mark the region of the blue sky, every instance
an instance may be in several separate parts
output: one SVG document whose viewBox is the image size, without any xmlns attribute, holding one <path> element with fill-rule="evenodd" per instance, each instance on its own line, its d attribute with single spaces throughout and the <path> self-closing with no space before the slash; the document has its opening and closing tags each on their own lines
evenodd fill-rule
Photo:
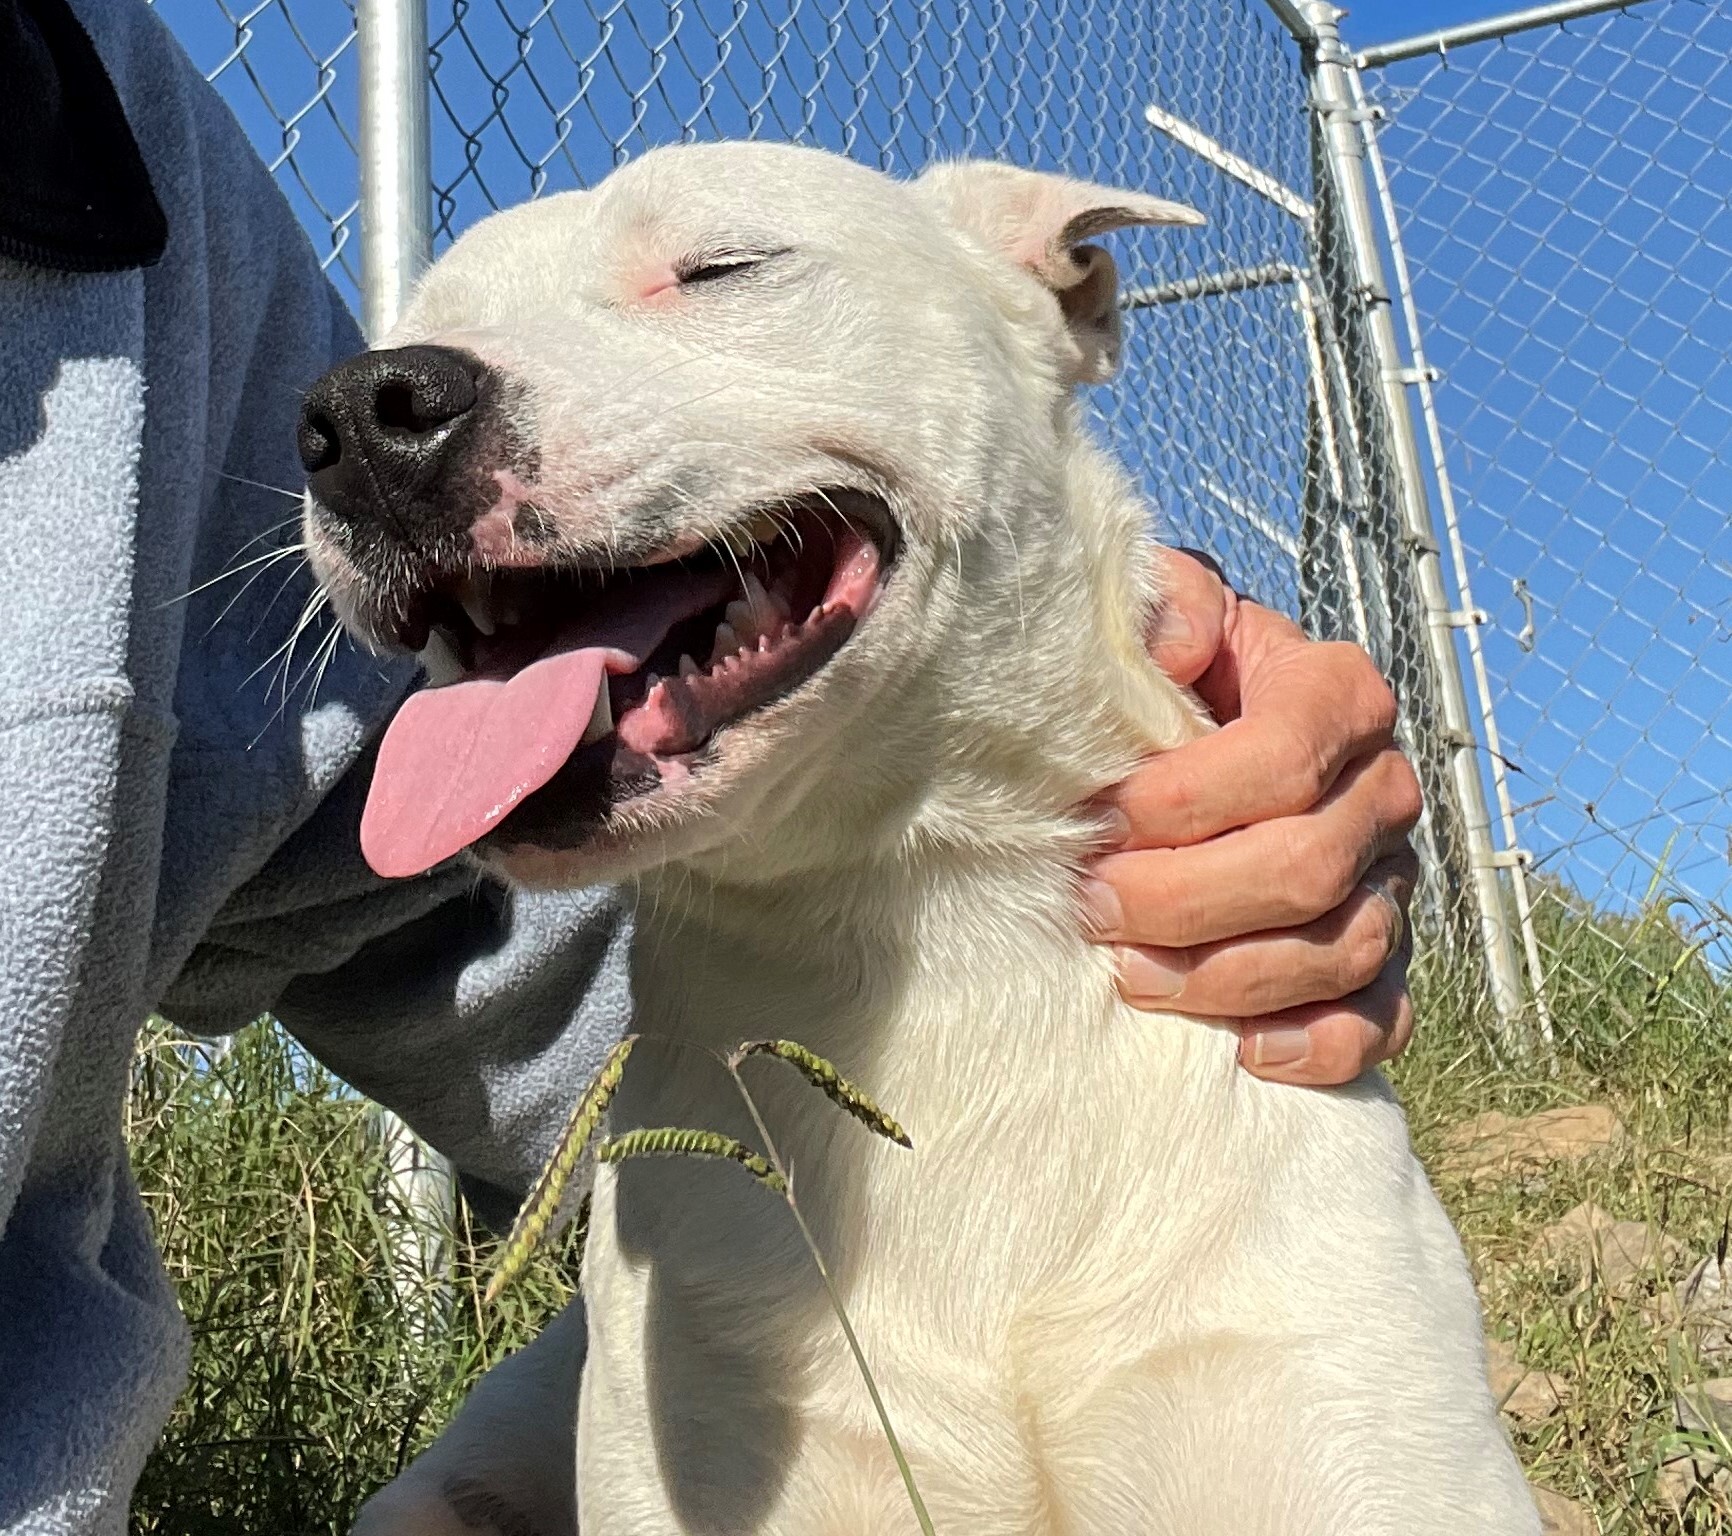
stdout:
<svg viewBox="0 0 1732 1536">
<path fill-rule="evenodd" d="M 1391 118 L 1383 132 L 1424 318 L 1478 602 L 1492 615 L 1484 636 L 1525 844 L 1562 876 L 1616 905 L 1639 898 L 1662 859 L 1681 890 L 1732 906 L 1726 785 L 1732 782 L 1732 471 L 1732 147 L 1732 18 L 1686 0 L 1658 0 L 1632 15 L 1591 21 L 1388 71 L 1377 85 Z M 442 241 L 496 204 L 597 178 L 620 156 L 684 134 L 804 137 L 902 171 L 959 150 L 1044 164 L 1183 197 L 1210 215 L 1204 231 L 1130 237 L 1119 248 L 1130 281 L 1144 284 L 1308 254 L 1295 222 L 1141 122 L 1152 101 L 1295 188 L 1308 183 L 1304 104 L 1289 50 L 1256 0 L 899 0 L 888 5 L 784 0 L 555 0 L 548 15 L 532 0 L 464 6 L 434 0 L 436 216 Z M 1305 351 L 1287 290 L 1141 312 L 1132 325 L 1126 376 L 1100 403 L 1103 427 L 1140 474 L 1173 536 L 1214 547 L 1247 590 L 1289 605 L 1304 442 Z M 353 53 L 346 0 L 278 0 L 237 31 L 212 0 L 157 0 L 157 9 L 206 70 L 231 59 L 219 82 L 348 293 L 356 270 Z M 1360 0 L 1343 26 L 1352 44 L 1387 40 L 1508 10 L 1481 0 Z"/>
<path fill-rule="evenodd" d="M 1360 0 L 1345 7 L 1349 13 L 1343 25 L 1344 34 L 1356 45 L 1396 40 L 1423 32 L 1492 16 L 1522 7 L 1516 4 L 1488 3 L 1484 0 Z"/>
</svg>

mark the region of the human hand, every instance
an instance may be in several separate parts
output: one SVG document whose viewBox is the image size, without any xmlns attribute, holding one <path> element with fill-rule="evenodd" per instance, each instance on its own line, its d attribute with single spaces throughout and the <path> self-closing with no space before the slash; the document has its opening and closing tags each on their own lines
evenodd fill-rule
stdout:
<svg viewBox="0 0 1732 1536">
<path fill-rule="evenodd" d="M 1164 604 L 1149 645 L 1152 656 L 1175 681 L 1192 685 L 1223 729 L 1148 760 L 1105 796 L 1112 850 L 1098 860 L 1084 892 L 1093 939 L 1116 948 L 1122 995 L 1134 1005 L 1219 1019 L 1240 1032 L 1240 1063 L 1263 1079 L 1315 1085 L 1345 1083 L 1405 1048 L 1413 1027 L 1406 977 L 1411 948 L 1407 917 L 1418 864 L 1408 839 L 1423 806 L 1417 776 L 1394 744 L 1395 700 L 1367 654 L 1351 644 L 1312 642 L 1288 619 L 1236 596 L 1203 561 L 1178 551 L 1161 551 Z"/>
</svg>

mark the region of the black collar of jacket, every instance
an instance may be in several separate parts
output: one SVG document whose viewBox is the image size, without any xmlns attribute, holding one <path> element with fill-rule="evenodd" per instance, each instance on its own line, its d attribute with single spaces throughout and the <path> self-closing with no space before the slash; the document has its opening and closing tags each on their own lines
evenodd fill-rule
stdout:
<svg viewBox="0 0 1732 1536">
<path fill-rule="evenodd" d="M 64 0 L 0 0 L 0 254 L 22 263 L 67 272 L 109 272 L 154 265 L 164 253 L 167 222 L 117 94 L 93 43 Z"/>
</svg>

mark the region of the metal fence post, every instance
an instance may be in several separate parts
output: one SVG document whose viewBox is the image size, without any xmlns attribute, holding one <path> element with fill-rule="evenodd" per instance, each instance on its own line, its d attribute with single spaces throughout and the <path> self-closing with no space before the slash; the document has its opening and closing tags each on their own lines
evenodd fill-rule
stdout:
<svg viewBox="0 0 1732 1536">
<path fill-rule="evenodd" d="M 1439 509 L 1447 540 L 1458 593 L 1470 619 L 1464 630 L 1503 842 L 1499 861 L 1506 865 L 1527 966 L 1529 997 L 1541 1039 L 1549 1048 L 1554 1037 L 1527 873 L 1529 857 L 1519 844 L 1507 762 L 1503 751 L 1481 635 L 1482 613 L 1474 602 L 1465 548 L 1433 388 L 1436 372 L 1426 361 L 1422 330 L 1390 181 L 1379 146 L 1360 67 L 1351 77 L 1367 160 L 1390 243 L 1390 253 L 1404 324 L 1420 413 L 1424 421 Z"/>
<path fill-rule="evenodd" d="M 359 57 L 359 168 L 363 326 L 369 341 L 377 341 L 393 325 L 418 277 L 431 262 L 431 161 L 426 0 L 356 0 L 356 22 Z M 388 1156 L 393 1197 L 407 1219 L 393 1233 L 393 1281 L 419 1329 L 425 1330 L 439 1310 L 430 1289 L 443 1274 L 454 1211 L 454 1177 L 448 1162 L 421 1142 L 394 1113 L 380 1109 L 374 1125 Z"/>
<path fill-rule="evenodd" d="M 1408 383 L 1390 310 L 1391 301 L 1370 201 L 1353 74 L 1356 67 L 1339 34 L 1341 11 L 1327 0 L 1300 0 L 1277 8 L 1283 19 L 1301 22 L 1322 154 L 1333 189 L 1343 250 L 1379 377 L 1375 381 L 1396 473 L 1404 544 L 1410 551 L 1415 584 L 1425 611 L 1424 640 L 1437 683 L 1449 772 L 1469 856 L 1473 899 L 1492 1002 L 1506 1045 L 1522 1049 L 1523 990 L 1477 756 L 1477 743 L 1453 631 L 1467 617 L 1453 612 L 1447 593 L 1416 436 L 1405 393 Z"/>
<path fill-rule="evenodd" d="M 394 323 L 416 279 L 431 261 L 431 163 L 426 0 L 357 0 L 356 19 L 359 60 L 359 177 L 361 216 L 363 325 L 369 339 L 376 340 Z"/>
</svg>

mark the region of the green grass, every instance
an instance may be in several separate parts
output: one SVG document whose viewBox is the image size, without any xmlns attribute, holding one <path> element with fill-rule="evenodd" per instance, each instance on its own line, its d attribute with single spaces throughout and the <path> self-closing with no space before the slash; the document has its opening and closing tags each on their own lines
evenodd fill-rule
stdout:
<svg viewBox="0 0 1732 1536">
<path fill-rule="evenodd" d="M 133 1511 L 139 1536 L 344 1533 L 357 1505 L 436 1432 L 479 1372 L 530 1337 L 572 1291 L 574 1250 L 540 1258 L 492 1310 L 480 1306 L 495 1248 L 460 1226 L 450 1288 L 404 1301 L 392 1286 L 385 1231 L 394 1220 L 384 1154 L 371 1132 L 367 1107 L 262 1026 L 241 1034 L 223 1059 L 207 1065 L 159 1023 L 147 1030 L 136 1076 L 132 1126 L 135 1166 L 195 1336 L 191 1385 L 141 1483 Z M 1483 1020 L 1459 1006 L 1465 989 L 1437 972 L 1418 978 L 1422 1027 L 1395 1075 L 1425 1154 L 1474 1261 L 1490 1329 L 1516 1344 L 1527 1363 L 1568 1379 L 1564 1409 L 1515 1433 L 1532 1478 L 1594 1507 L 1605 1533 L 1676 1536 L 1681 1520 L 1654 1494 L 1657 1466 L 1674 1449 L 1673 1393 L 1715 1372 L 1659 1313 L 1663 1276 L 1620 1296 L 1533 1251 L 1537 1231 L 1582 1200 L 1661 1226 L 1693 1256 L 1714 1250 L 1732 1222 L 1732 993 L 1706 963 L 1675 910 L 1658 901 L 1638 919 L 1608 919 L 1562 889 L 1548 889 L 1540 909 L 1558 1048 L 1555 1061 L 1511 1067 L 1496 1060 Z M 1630 1132 L 1616 1152 L 1488 1183 L 1456 1176 L 1435 1156 L 1449 1127 L 1491 1108 L 1513 1113 L 1585 1101 L 1613 1106 Z M 1732 1536 L 1732 1503 L 1723 1492 L 1697 1495 L 1682 1517 L 1690 1536 Z"/>
<path fill-rule="evenodd" d="M 1677 905 L 1658 901 L 1633 920 L 1595 914 L 1573 893 L 1548 885 L 1535 917 L 1551 971 L 1548 993 L 1557 1041 L 1556 1059 L 1513 1066 L 1499 1062 L 1483 1029 L 1427 1007 L 1426 994 L 1453 990 L 1421 977 L 1415 993 L 1422 1025 L 1394 1076 L 1417 1142 L 1472 1257 L 1489 1330 L 1515 1345 L 1525 1363 L 1566 1378 L 1565 1408 L 1538 1423 L 1518 1426 L 1514 1435 L 1531 1478 L 1592 1507 L 1606 1536 L 1732 1535 L 1732 1504 L 1725 1489 L 1695 1494 L 1680 1516 L 1656 1491 L 1657 1470 L 1683 1447 L 1674 1429 L 1674 1393 L 1714 1375 L 1732 1374 L 1732 1360 L 1699 1360 L 1661 1304 L 1678 1273 L 1650 1275 L 1628 1292 L 1616 1293 L 1579 1267 L 1535 1254 L 1539 1231 L 1585 1200 L 1622 1219 L 1652 1222 L 1697 1259 L 1725 1241 L 1732 1212 L 1732 988 L 1709 968 Z M 1440 1150 L 1448 1128 L 1492 1109 L 1520 1115 L 1554 1106 L 1591 1103 L 1615 1108 L 1629 1134 L 1615 1151 L 1487 1181 L 1455 1171 Z"/>
<path fill-rule="evenodd" d="M 263 1025 L 249 1029 L 213 1064 L 154 1022 L 142 1042 L 135 1079 L 131 1128 L 135 1168 L 195 1339 L 190 1385 L 140 1483 L 132 1510 L 137 1536 L 344 1533 L 359 1503 L 440 1429 L 469 1385 L 489 1364 L 529 1340 L 574 1290 L 575 1256 L 570 1250 L 538 1260 L 493 1309 L 479 1302 L 492 1265 L 493 1243 L 477 1243 L 461 1211 L 450 1288 L 404 1298 L 393 1285 L 386 1228 L 408 1216 L 393 1208 L 384 1151 L 372 1132 L 368 1107 Z"/>
</svg>

